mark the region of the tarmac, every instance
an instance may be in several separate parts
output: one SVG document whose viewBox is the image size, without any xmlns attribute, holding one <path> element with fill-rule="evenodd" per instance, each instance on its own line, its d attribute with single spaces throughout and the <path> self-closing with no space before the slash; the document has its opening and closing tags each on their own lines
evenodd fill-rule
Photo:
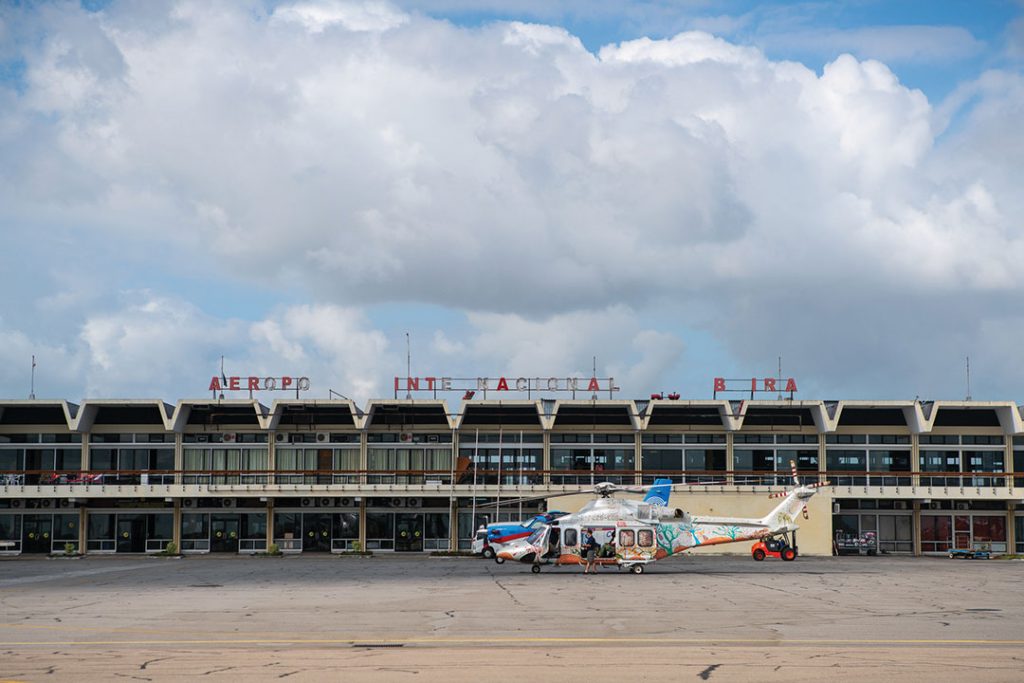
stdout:
<svg viewBox="0 0 1024 683">
<path fill-rule="evenodd" d="M 367 559 L 309 555 L 293 557 L 88 557 L 78 560 L 19 557 L 0 560 L 0 681 L 210 680 L 215 681 L 474 681 L 483 680 L 806 681 L 896 678 L 902 681 L 1019 681 L 1024 679 L 1024 562 L 895 557 L 801 557 L 791 563 L 735 557 L 694 556 L 658 562 L 639 576 L 609 568 L 594 576 L 559 567 L 531 575 L 529 566 L 476 559 L 380 556 Z"/>
</svg>

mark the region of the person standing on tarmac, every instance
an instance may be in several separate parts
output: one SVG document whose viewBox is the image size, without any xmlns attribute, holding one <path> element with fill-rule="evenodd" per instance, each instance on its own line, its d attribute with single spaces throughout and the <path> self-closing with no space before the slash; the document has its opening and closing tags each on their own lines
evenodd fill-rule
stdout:
<svg viewBox="0 0 1024 683">
<path fill-rule="evenodd" d="M 597 544 L 593 534 L 593 528 L 587 528 L 582 536 L 581 545 L 581 549 L 585 562 L 585 568 L 584 573 L 596 573 L 595 561 L 597 549 Z"/>
</svg>

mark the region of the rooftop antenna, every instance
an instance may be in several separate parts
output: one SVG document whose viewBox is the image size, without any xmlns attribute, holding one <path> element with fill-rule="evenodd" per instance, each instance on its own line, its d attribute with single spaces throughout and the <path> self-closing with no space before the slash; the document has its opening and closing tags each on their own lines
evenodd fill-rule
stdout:
<svg viewBox="0 0 1024 683">
<path fill-rule="evenodd" d="M 592 370 L 592 378 L 596 378 L 597 373 L 596 370 L 596 355 L 592 357 L 593 361 Z M 598 397 L 596 393 L 592 393 L 592 400 L 597 400 Z"/>
<path fill-rule="evenodd" d="M 782 357 L 780 354 L 778 357 L 778 369 L 777 388 L 781 386 L 782 372 Z M 781 400 L 782 398 L 781 389 L 778 389 L 777 400 Z"/>
<path fill-rule="evenodd" d="M 34 373 L 36 366 L 35 356 L 33 353 L 31 363 L 31 382 L 29 400 L 35 400 L 36 397 L 34 391 Z"/>
<path fill-rule="evenodd" d="M 224 355 L 222 355 L 220 364 L 221 376 L 222 383 L 221 384 L 221 390 L 219 394 L 219 399 L 222 400 L 224 399 L 223 387 L 227 384 L 227 380 L 224 368 Z"/>
<path fill-rule="evenodd" d="M 972 400 L 970 384 L 970 359 L 968 355 L 966 358 L 966 375 L 967 393 L 965 399 L 967 402 Z"/>
<path fill-rule="evenodd" d="M 406 399 L 411 399 L 411 390 L 410 386 L 411 370 L 411 352 L 410 337 L 408 332 L 405 333 L 407 344 L 407 373 L 406 380 L 407 388 Z"/>
</svg>

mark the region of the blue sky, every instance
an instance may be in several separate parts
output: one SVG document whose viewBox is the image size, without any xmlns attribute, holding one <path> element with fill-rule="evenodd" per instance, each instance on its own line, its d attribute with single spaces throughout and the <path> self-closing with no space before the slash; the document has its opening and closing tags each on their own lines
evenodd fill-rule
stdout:
<svg viewBox="0 0 1024 683">
<path fill-rule="evenodd" d="M 1024 375 L 1016 340 L 1024 333 L 1021 223 L 1019 120 L 1024 113 L 1024 7 L 1018 2 L 622 2 L 457 0 L 208 3 L 207 2 L 18 3 L 0 7 L 0 284 L 12 294 L 0 301 L 0 397 L 24 396 L 31 354 L 39 358 L 37 394 L 60 398 L 200 395 L 223 353 L 232 372 L 310 375 L 316 396 L 330 388 L 359 399 L 388 394 L 391 376 L 405 372 L 405 331 L 413 338 L 414 375 L 586 374 L 596 354 L 601 375 L 614 374 L 629 396 L 676 390 L 689 397 L 708 397 L 713 377 L 773 374 L 779 355 L 807 398 L 959 398 L 965 393 L 963 364 L 972 356 L 974 397 L 1017 399 Z"/>
</svg>

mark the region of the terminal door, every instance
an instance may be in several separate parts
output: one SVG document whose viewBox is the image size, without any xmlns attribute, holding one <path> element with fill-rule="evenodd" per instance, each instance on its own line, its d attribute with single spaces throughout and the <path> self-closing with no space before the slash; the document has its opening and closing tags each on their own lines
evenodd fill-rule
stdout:
<svg viewBox="0 0 1024 683">
<path fill-rule="evenodd" d="M 419 552 L 423 550 L 423 516 L 418 514 L 397 514 L 395 522 L 395 551 Z"/>
<path fill-rule="evenodd" d="M 304 513 L 303 518 L 303 552 L 330 552 L 332 535 L 331 513 Z"/>
<path fill-rule="evenodd" d="M 22 553 L 50 553 L 52 538 L 52 514 L 40 515 L 28 514 L 23 516 L 22 537 Z"/>
<path fill-rule="evenodd" d="M 145 553 L 147 533 L 145 515 L 139 514 L 118 514 L 117 519 L 116 544 L 116 552 L 133 553 Z"/>
<path fill-rule="evenodd" d="M 239 540 L 240 523 L 238 515 L 211 515 L 211 552 L 224 552 L 237 553 L 239 548 Z"/>
</svg>

